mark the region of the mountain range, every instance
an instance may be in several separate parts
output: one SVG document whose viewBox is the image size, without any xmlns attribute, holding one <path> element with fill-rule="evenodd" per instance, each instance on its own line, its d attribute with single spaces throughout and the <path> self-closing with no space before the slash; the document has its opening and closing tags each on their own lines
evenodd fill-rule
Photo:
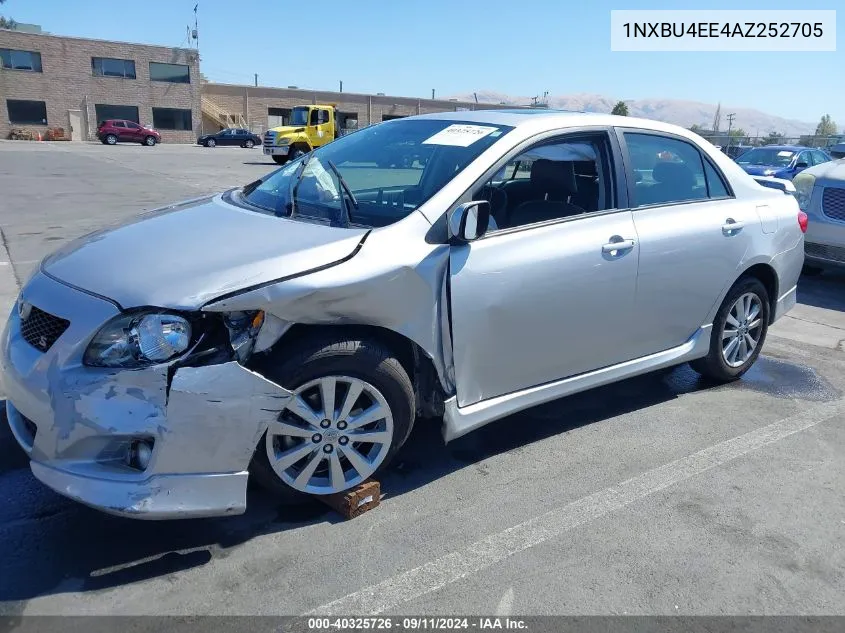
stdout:
<svg viewBox="0 0 845 633">
<path fill-rule="evenodd" d="M 706 129 L 711 129 L 717 105 L 698 102 L 672 99 L 640 99 L 636 100 L 625 100 L 631 116 L 657 120 L 687 127 L 698 125 Z M 727 113 L 736 113 L 732 127 L 742 129 L 750 136 L 764 136 L 772 132 L 779 132 L 790 138 L 814 133 L 817 124 L 768 114 L 758 110 L 721 104 L 722 119 L 720 129 L 724 131 L 728 125 L 726 117 Z M 568 95 L 548 96 L 547 101 L 549 108 L 567 110 L 609 113 L 619 99 L 602 95 L 581 93 Z M 525 105 L 533 102 L 531 97 L 517 96 L 491 91 L 475 92 L 479 103 L 487 103 L 515 105 Z M 464 93 L 451 96 L 463 101 L 474 101 L 474 93 Z"/>
</svg>

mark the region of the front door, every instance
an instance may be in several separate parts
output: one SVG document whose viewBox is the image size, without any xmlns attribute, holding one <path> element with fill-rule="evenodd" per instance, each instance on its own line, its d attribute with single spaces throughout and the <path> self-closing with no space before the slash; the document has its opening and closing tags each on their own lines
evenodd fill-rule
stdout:
<svg viewBox="0 0 845 633">
<path fill-rule="evenodd" d="M 629 158 L 629 181 L 633 183 L 632 199 L 633 217 L 639 239 L 639 264 L 636 307 L 631 319 L 631 333 L 638 346 L 636 351 L 639 356 L 674 348 L 686 342 L 703 326 L 723 291 L 736 280 L 753 234 L 763 230 L 761 220 L 766 210 L 736 199 L 732 196 L 724 178 L 712 162 L 689 141 L 678 137 L 626 129 L 622 134 Z"/>
<path fill-rule="evenodd" d="M 314 147 L 319 147 L 333 140 L 333 132 L 332 128 L 333 118 L 330 110 L 322 108 L 316 108 L 311 110 L 308 132 L 310 144 Z"/>
<path fill-rule="evenodd" d="M 493 180 L 473 197 L 490 199 L 497 227 L 475 242 L 452 247 L 450 255 L 450 293 L 453 347 L 458 403 L 460 407 L 632 359 L 628 330 L 635 296 L 639 248 L 631 211 L 619 207 L 611 181 L 615 170 L 606 133 L 583 137 L 563 136 L 528 149 L 503 167 L 506 174 L 526 172 L 526 194 L 512 205 L 506 201 L 505 182 Z"/>
<path fill-rule="evenodd" d="M 139 142 L 143 140 L 144 135 L 141 126 L 135 123 L 127 121 L 126 123 L 127 133 L 127 140 L 135 141 Z"/>
<path fill-rule="evenodd" d="M 81 141 L 84 137 L 84 131 L 82 125 L 82 112 L 79 110 L 68 110 L 68 116 L 69 114 L 70 137 L 72 141 Z"/>
</svg>

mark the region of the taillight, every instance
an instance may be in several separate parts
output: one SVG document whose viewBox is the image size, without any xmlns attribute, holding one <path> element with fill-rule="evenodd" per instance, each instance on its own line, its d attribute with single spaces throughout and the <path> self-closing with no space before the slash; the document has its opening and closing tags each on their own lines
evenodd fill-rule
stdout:
<svg viewBox="0 0 845 633">
<path fill-rule="evenodd" d="M 808 225 L 808 216 L 804 211 L 799 211 L 798 216 L 798 223 L 802 233 L 806 233 Z"/>
</svg>

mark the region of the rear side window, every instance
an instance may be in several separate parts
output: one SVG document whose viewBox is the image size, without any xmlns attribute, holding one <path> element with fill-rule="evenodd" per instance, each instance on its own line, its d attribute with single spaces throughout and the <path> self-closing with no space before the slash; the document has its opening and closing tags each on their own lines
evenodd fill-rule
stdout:
<svg viewBox="0 0 845 633">
<path fill-rule="evenodd" d="M 668 204 L 728 197 L 727 187 L 718 172 L 693 144 L 679 139 L 653 134 L 624 132 L 625 139 L 634 180 L 633 207 Z"/>
</svg>

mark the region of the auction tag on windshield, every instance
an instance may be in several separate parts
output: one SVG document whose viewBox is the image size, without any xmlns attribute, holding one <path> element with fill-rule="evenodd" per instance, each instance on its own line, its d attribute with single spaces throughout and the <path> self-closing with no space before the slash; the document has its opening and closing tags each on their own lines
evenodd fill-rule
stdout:
<svg viewBox="0 0 845 633">
<path fill-rule="evenodd" d="M 792 155 L 792 152 L 790 151 L 780 151 L 779 153 L 778 151 L 778 156 L 783 157 L 787 157 Z"/>
<path fill-rule="evenodd" d="M 426 144 L 467 147 L 478 140 L 496 131 L 498 128 L 494 127 L 462 124 L 455 124 L 447 127 L 426 140 L 422 144 Z"/>
</svg>

